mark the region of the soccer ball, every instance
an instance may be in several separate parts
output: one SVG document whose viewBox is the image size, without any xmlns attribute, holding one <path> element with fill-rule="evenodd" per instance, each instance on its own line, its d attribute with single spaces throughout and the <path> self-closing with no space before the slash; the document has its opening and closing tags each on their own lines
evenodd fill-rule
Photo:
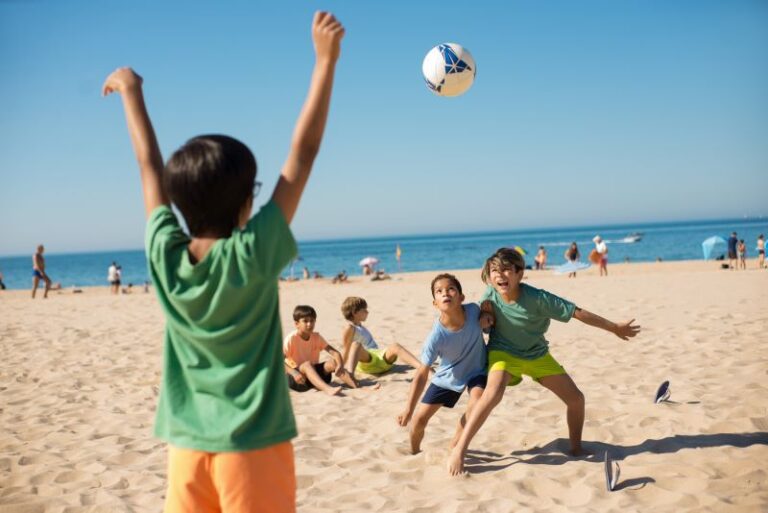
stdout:
<svg viewBox="0 0 768 513">
<path fill-rule="evenodd" d="M 428 88 L 438 95 L 451 97 L 460 95 L 467 91 L 473 83 L 476 73 L 476 66 L 473 58 L 468 50 L 455 43 L 443 43 L 431 49 L 425 57 L 422 66 L 423 75 Z"/>
</svg>

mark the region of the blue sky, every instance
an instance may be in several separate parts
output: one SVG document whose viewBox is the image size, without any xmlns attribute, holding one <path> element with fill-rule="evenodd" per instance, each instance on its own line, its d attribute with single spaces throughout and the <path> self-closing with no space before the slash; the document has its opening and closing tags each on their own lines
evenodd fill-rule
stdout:
<svg viewBox="0 0 768 513">
<path fill-rule="evenodd" d="M 116 66 L 131 65 L 145 78 L 145 94 L 164 157 L 194 134 L 220 132 L 242 139 L 255 152 L 264 187 L 256 205 L 267 201 L 287 152 L 292 129 L 305 95 L 313 59 L 309 28 L 314 9 L 331 9 L 347 27 L 326 137 L 293 227 L 298 239 L 526 228 L 768 215 L 768 4 L 764 1 L 660 1 L 362 2 L 151 2 L 0 1 L 0 106 L 0 254 L 27 254 L 41 241 L 51 253 L 142 247 L 144 219 L 138 177 L 118 98 L 100 98 L 101 82 Z M 470 49 L 479 69 L 473 89 L 459 98 L 437 98 L 426 89 L 421 78 L 421 59 L 432 46 L 450 40 Z"/>
</svg>

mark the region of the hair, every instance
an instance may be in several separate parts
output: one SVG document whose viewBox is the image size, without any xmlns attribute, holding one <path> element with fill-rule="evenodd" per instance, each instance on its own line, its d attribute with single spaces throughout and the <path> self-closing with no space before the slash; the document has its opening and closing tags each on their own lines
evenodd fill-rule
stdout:
<svg viewBox="0 0 768 513">
<path fill-rule="evenodd" d="M 243 208 L 252 198 L 257 170 L 256 160 L 251 151 L 241 142 L 231 137 L 220 135 L 202 135 L 189 140 L 171 156 L 165 167 L 163 175 L 163 186 L 170 199 L 181 212 L 192 236 L 206 235 L 227 238 L 238 225 L 240 214 Z"/>
<path fill-rule="evenodd" d="M 515 249 L 503 247 L 498 249 L 497 251 L 486 260 L 481 273 L 481 278 L 484 283 L 488 283 L 490 278 L 491 266 L 494 265 L 498 266 L 502 270 L 514 268 L 515 272 L 519 272 L 525 268 L 525 261 L 523 255 Z"/>
<path fill-rule="evenodd" d="M 296 322 L 301 319 L 306 318 L 317 319 L 317 314 L 314 308 L 310 306 L 306 305 L 298 305 L 294 308 L 293 315 L 293 320 Z"/>
<path fill-rule="evenodd" d="M 432 281 L 430 287 L 433 299 L 435 296 L 434 291 L 434 287 L 436 283 L 440 280 L 448 280 L 455 286 L 459 293 L 459 294 L 463 294 L 461 285 L 458 279 L 454 275 L 447 273 L 441 273 L 436 276 Z"/>
<path fill-rule="evenodd" d="M 357 297 L 349 297 L 344 300 L 341 306 L 341 311 L 346 320 L 352 321 L 354 315 L 359 311 L 367 308 L 367 302 L 363 298 Z"/>
</svg>

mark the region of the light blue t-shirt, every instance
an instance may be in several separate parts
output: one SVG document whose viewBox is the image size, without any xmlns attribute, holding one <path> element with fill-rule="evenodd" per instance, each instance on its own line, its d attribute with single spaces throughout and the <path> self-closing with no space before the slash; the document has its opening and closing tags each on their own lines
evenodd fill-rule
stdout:
<svg viewBox="0 0 768 513">
<path fill-rule="evenodd" d="M 468 381 L 476 376 L 486 374 L 487 370 L 487 360 L 486 349 L 479 320 L 480 309 L 477 304 L 471 303 L 463 305 L 465 316 L 464 326 L 459 331 L 452 331 L 443 326 L 437 318 L 432 329 L 425 341 L 420 360 L 423 365 L 431 366 L 439 357 L 440 363 L 431 383 L 440 387 L 458 392 L 462 392 Z"/>
</svg>

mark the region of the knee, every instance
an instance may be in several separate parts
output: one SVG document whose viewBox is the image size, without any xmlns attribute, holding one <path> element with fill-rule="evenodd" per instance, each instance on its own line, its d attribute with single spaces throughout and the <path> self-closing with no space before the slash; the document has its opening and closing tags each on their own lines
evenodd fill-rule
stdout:
<svg viewBox="0 0 768 513">
<path fill-rule="evenodd" d="M 578 389 L 577 389 L 573 395 L 569 399 L 567 402 L 568 407 L 573 407 L 584 408 L 585 404 L 585 397 L 583 393 Z"/>
<path fill-rule="evenodd" d="M 306 374 L 308 369 L 312 367 L 312 365 L 309 361 L 305 361 L 307 362 L 304 362 L 298 366 L 298 370 L 303 374 Z"/>
<path fill-rule="evenodd" d="M 414 429 L 423 430 L 425 429 L 428 422 L 428 420 L 425 416 L 421 415 L 416 415 L 418 416 L 415 416 L 412 422 L 412 428 Z"/>
</svg>

